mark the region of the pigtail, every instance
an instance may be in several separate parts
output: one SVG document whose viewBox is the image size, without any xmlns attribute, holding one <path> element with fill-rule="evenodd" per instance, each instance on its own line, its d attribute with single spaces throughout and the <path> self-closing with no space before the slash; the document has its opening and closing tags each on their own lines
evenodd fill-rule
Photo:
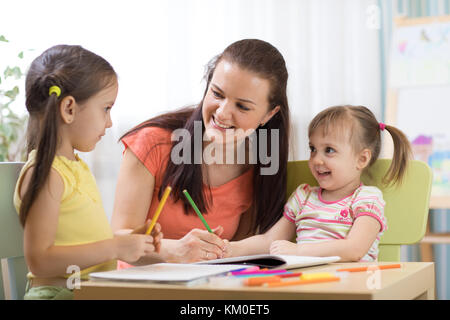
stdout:
<svg viewBox="0 0 450 320">
<path fill-rule="evenodd" d="M 408 139 L 404 133 L 400 130 L 395 127 L 386 124 L 385 128 L 390 134 L 393 140 L 394 147 L 393 158 L 390 166 L 386 174 L 383 179 L 383 183 L 388 184 L 397 184 L 401 183 L 407 168 L 407 163 L 412 157 L 412 151 L 410 143 Z"/>
<path fill-rule="evenodd" d="M 48 178 L 53 161 L 56 153 L 58 125 L 58 102 L 59 100 L 55 93 L 48 98 L 45 108 L 45 112 L 40 126 L 39 125 L 37 119 L 30 118 L 28 129 L 29 140 L 27 149 L 30 150 L 37 147 L 37 152 L 34 166 L 34 170 L 28 187 L 23 197 L 19 213 L 20 222 L 24 227 L 30 209 Z M 32 135 L 37 131 L 35 127 L 40 127 L 41 134 L 39 135 Z"/>
</svg>

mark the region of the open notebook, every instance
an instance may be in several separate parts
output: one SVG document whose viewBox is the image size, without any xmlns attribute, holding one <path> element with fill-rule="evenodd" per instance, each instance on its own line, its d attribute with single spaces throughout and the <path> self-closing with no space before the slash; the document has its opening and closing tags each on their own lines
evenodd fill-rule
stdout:
<svg viewBox="0 0 450 320">
<path fill-rule="evenodd" d="M 220 275 L 228 272 L 246 267 L 245 265 L 237 265 L 233 264 L 221 265 L 205 265 L 191 264 L 169 263 L 158 263 L 149 265 L 111 271 L 90 273 L 88 277 L 92 280 L 132 281 L 145 281 L 165 283 L 184 284 L 198 280 L 202 280 L 207 279 L 207 277 Z"/>
<path fill-rule="evenodd" d="M 336 262 L 340 260 L 340 257 L 336 256 L 322 257 L 300 256 L 290 255 L 281 255 L 259 254 L 260 255 L 255 255 L 235 257 L 219 259 L 204 261 L 196 263 L 202 265 L 218 265 L 235 264 L 254 265 L 266 268 L 275 269 L 290 269 L 306 267 L 330 263 Z"/>
<path fill-rule="evenodd" d="M 264 255 L 256 255 L 212 260 L 190 264 L 168 263 L 160 263 L 149 265 L 105 272 L 96 272 L 89 275 L 90 279 L 95 280 L 126 281 L 143 281 L 164 283 L 181 284 L 196 283 L 207 279 L 208 277 L 222 275 L 234 270 L 245 268 L 249 265 L 256 265 L 273 269 L 288 269 L 306 267 L 335 262 L 340 260 L 338 256 L 328 257 L 314 257 L 262 254 Z"/>
</svg>

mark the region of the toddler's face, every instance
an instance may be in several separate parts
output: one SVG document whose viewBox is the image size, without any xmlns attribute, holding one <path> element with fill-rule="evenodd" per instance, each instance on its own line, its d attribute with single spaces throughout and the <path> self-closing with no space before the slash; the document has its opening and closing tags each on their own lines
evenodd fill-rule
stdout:
<svg viewBox="0 0 450 320">
<path fill-rule="evenodd" d="M 349 138 L 349 132 L 336 133 L 336 131 L 330 130 L 325 136 L 322 129 L 318 128 L 310 137 L 310 148 L 311 152 L 309 162 L 309 168 L 321 187 L 326 190 L 339 193 L 344 197 L 354 191 L 360 184 L 360 180 L 361 170 L 358 170 L 358 156 L 354 153 L 352 145 Z"/>
</svg>

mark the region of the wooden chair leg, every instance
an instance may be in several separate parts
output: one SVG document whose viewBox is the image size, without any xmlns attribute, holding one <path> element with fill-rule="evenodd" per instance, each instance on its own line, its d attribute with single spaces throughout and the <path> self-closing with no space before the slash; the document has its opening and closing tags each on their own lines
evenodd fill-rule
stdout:
<svg viewBox="0 0 450 320">
<path fill-rule="evenodd" d="M 421 261 L 426 262 L 433 262 L 433 255 L 432 244 L 430 243 L 420 243 L 420 249 L 421 257 Z M 430 233 L 429 222 L 427 224 L 426 231 L 426 235 L 429 235 Z"/>
</svg>

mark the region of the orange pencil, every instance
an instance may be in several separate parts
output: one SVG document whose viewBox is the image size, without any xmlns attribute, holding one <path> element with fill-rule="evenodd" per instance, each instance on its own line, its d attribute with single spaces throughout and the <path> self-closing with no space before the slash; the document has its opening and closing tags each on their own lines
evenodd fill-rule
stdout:
<svg viewBox="0 0 450 320">
<path fill-rule="evenodd" d="M 401 268 L 401 264 L 391 264 L 389 265 L 374 265 L 362 267 L 348 268 L 344 268 L 336 270 L 338 272 L 362 272 L 371 270 L 375 270 L 382 269 L 380 270 L 387 269 Z"/>
<path fill-rule="evenodd" d="M 339 281 L 340 279 L 339 277 L 331 276 L 333 277 L 328 277 L 312 279 L 304 280 L 285 281 L 281 281 L 270 283 L 265 283 L 264 286 L 269 287 L 279 287 L 295 285 L 311 284 L 316 283 L 330 282 L 335 281 Z"/>
</svg>

